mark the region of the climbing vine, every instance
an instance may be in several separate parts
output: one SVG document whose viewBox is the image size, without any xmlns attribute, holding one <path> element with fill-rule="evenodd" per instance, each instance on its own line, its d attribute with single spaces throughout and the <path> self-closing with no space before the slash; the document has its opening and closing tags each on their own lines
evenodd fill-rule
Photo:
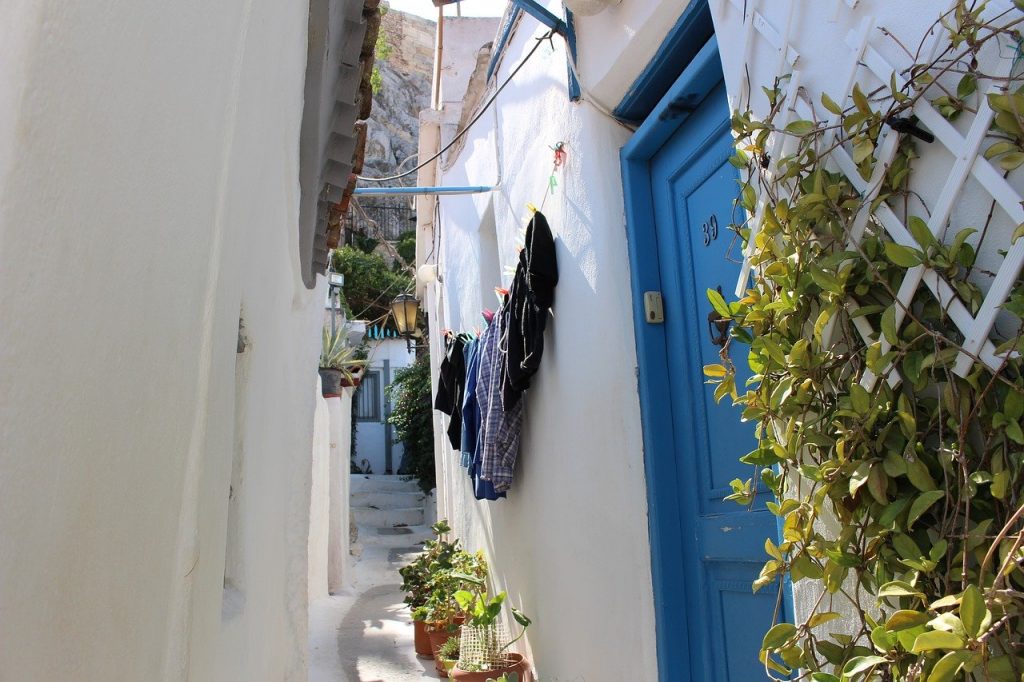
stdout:
<svg viewBox="0 0 1024 682">
<path fill-rule="evenodd" d="M 964 351 L 964 332 L 951 320 L 949 304 L 923 285 L 906 304 L 897 294 L 905 277 L 923 266 L 945 281 L 972 316 L 977 313 L 991 276 L 976 262 L 985 240 L 1000 239 L 987 252 L 1003 253 L 1024 231 L 997 228 L 994 209 L 976 225 L 929 225 L 930 209 L 912 184 L 922 147 L 931 136 L 913 117 L 913 106 L 924 99 L 949 120 L 976 113 L 984 100 L 996 113 L 982 150 L 1008 175 L 1024 163 L 1024 89 L 1019 78 L 984 71 L 996 51 L 1020 52 L 1021 2 L 1003 12 L 985 3 L 962 0 L 935 22 L 943 40 L 936 56 L 926 58 L 897 42 L 914 64 L 874 90 L 854 86 L 847 107 L 824 95 L 810 105 L 813 116 L 776 127 L 787 101 L 786 78 L 765 89 L 770 109 L 761 120 L 748 111 L 732 116 L 738 151 L 731 161 L 744 173 L 739 203 L 749 218 L 735 226 L 753 267 L 751 285 L 739 300 L 728 301 L 711 289 L 707 295 L 718 314 L 733 322 L 721 363 L 704 367 L 718 401 L 728 397 L 756 427 L 757 448 L 740 459 L 755 468 L 751 479 L 733 481 L 731 499 L 742 505 L 766 507 L 780 518 L 781 542 L 765 541 L 768 558 L 753 589 L 789 581 L 811 599 L 797 623 L 777 621 L 764 637 L 760 659 L 774 679 L 919 681 L 1024 680 L 1024 385 L 1020 355 L 1024 283 L 1018 278 L 1000 316 L 993 367 L 972 354 L 969 372 L 953 372 Z M 916 243 L 896 243 L 878 217 L 883 209 L 898 213 Z M 877 169 L 876 148 L 886 127 L 901 137 L 892 161 Z M 841 149 L 852 158 L 859 180 L 843 174 L 832 157 Z M 738 368 L 730 358 L 742 347 L 748 351 L 746 367 Z M 770 158 L 770 143 L 785 136 L 780 158 Z M 873 178 L 871 192 L 857 190 Z"/>
</svg>

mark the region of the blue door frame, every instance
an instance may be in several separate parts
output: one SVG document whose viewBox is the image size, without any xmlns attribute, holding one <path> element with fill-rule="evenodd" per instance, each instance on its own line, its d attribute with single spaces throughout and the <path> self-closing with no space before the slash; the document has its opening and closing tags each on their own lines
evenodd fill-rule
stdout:
<svg viewBox="0 0 1024 682">
<path fill-rule="evenodd" d="M 664 290 L 681 264 L 675 254 L 665 252 L 659 243 L 656 225 L 655 188 L 652 181 L 652 159 L 682 130 L 703 100 L 715 89 L 721 93 L 722 72 L 716 39 L 712 36 L 693 57 L 666 93 L 663 81 L 660 98 L 621 155 L 627 223 L 639 375 L 639 390 L 643 427 L 659 673 L 660 679 L 673 682 L 692 679 L 691 662 L 699 667 L 709 654 L 707 648 L 691 651 L 691 646 L 701 646 L 699 637 L 691 637 L 686 607 L 698 613 L 699 606 L 687 601 L 693 598 L 692 590 L 701 585 L 700 566 L 693 565 L 694 550 L 683 542 L 700 542 L 686 520 L 689 509 L 678 486 L 681 476 L 692 475 L 672 453 L 683 452 L 694 443 L 683 433 L 676 433 L 678 421 L 673 412 L 687 407 L 673 404 L 670 373 L 664 370 L 671 359 L 666 325 L 648 323 L 645 317 L 644 292 Z M 783 613 L 789 612 L 792 597 L 789 584 L 784 586 Z M 635 88 L 628 96 L 635 101 L 651 95 Z M 698 554 L 715 553 L 699 545 Z M 704 675 L 716 675 L 709 664 Z M 684 31 L 682 20 L 676 28 Z M 679 44 L 679 35 L 671 38 Z"/>
<path fill-rule="evenodd" d="M 684 565 L 678 489 L 674 486 L 678 476 L 675 459 L 653 456 L 657 452 L 674 451 L 677 446 L 670 403 L 666 398 L 670 392 L 669 378 L 655 358 L 667 358 L 668 350 L 664 326 L 647 323 L 642 303 L 645 291 L 662 291 L 662 275 L 655 230 L 653 194 L 649 163 L 651 158 L 687 120 L 687 113 L 679 114 L 680 103 L 700 100 L 722 79 L 716 39 L 712 37 L 698 53 L 623 149 L 621 157 L 629 241 L 629 253 L 639 376 L 639 393 L 643 428 L 657 641 L 658 666 L 662 680 L 683 680 L 688 678 L 689 644 L 688 620 L 684 610 L 665 606 L 685 603 Z M 677 543 L 665 543 L 664 538 L 679 538 Z"/>
</svg>

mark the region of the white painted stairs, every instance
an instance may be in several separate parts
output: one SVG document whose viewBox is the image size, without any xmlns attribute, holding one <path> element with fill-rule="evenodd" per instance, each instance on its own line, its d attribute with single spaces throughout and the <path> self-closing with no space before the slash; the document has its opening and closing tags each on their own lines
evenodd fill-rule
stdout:
<svg viewBox="0 0 1024 682">
<path fill-rule="evenodd" d="M 430 537 L 430 530 L 425 524 L 425 505 L 427 497 L 420 489 L 416 480 L 405 476 L 392 475 L 352 474 L 350 489 L 350 506 L 352 517 L 358 528 L 358 543 L 365 546 L 407 547 Z"/>
</svg>

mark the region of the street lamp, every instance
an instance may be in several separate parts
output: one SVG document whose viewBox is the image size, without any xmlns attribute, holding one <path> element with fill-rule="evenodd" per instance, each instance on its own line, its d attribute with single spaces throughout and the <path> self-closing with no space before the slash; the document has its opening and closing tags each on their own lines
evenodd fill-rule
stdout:
<svg viewBox="0 0 1024 682">
<path fill-rule="evenodd" d="M 337 327 L 336 321 L 337 311 L 340 306 L 340 301 L 336 297 L 344 285 L 344 274 L 332 271 L 328 271 L 329 301 L 331 309 L 331 326 L 332 338 L 336 335 Z"/>
<path fill-rule="evenodd" d="M 417 328 L 417 320 L 419 309 L 419 302 L 413 294 L 403 293 L 396 297 L 390 305 L 398 332 L 407 342 L 407 348 L 410 353 L 414 348 L 412 341 L 416 334 Z"/>
</svg>

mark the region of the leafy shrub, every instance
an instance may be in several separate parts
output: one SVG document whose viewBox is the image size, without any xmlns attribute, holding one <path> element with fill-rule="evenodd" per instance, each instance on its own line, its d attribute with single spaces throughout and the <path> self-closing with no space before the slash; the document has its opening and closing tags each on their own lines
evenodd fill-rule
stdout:
<svg viewBox="0 0 1024 682">
<path fill-rule="evenodd" d="M 395 428 L 397 441 L 403 442 L 405 451 L 402 473 L 415 476 L 425 493 L 436 487 L 429 355 L 421 355 L 412 366 L 397 370 L 392 383 L 385 389 L 393 406 L 389 421 Z"/>
</svg>

